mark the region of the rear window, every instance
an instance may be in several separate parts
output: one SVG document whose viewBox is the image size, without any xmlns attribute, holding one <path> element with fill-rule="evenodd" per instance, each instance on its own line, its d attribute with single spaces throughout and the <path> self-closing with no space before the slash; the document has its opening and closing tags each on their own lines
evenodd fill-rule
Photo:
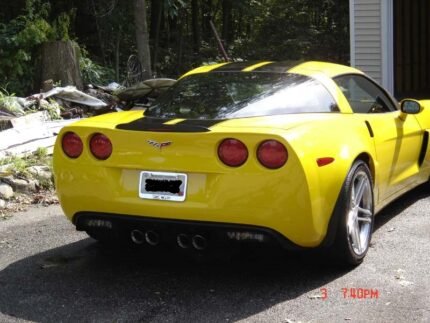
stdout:
<svg viewBox="0 0 430 323">
<path fill-rule="evenodd" d="M 316 80 L 305 76 L 294 74 L 235 72 L 216 72 L 191 75 L 178 82 L 155 101 L 153 105 L 145 111 L 145 116 L 160 118 L 214 119 L 224 119 L 302 113 L 314 113 L 335 112 L 339 111 L 333 98 L 324 86 Z"/>
</svg>

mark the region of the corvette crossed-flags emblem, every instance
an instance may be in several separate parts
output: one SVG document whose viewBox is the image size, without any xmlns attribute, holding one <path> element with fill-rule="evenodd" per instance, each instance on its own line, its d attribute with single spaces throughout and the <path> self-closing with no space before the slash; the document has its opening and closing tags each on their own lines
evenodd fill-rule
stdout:
<svg viewBox="0 0 430 323">
<path fill-rule="evenodd" d="M 160 149 L 160 150 L 165 147 L 169 146 L 173 143 L 170 141 L 164 142 L 160 142 L 160 143 L 156 141 L 152 140 L 147 140 L 148 143 L 154 147 Z"/>
</svg>

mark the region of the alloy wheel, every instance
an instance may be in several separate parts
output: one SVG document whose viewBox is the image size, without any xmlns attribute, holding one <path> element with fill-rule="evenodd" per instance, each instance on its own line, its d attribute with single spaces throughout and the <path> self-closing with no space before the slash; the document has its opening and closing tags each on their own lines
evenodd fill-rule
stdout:
<svg viewBox="0 0 430 323">
<path fill-rule="evenodd" d="M 373 200 L 371 183 L 369 177 L 365 171 L 361 170 L 354 174 L 352 185 L 350 192 L 350 206 L 347 215 L 347 234 L 349 243 L 352 249 L 357 256 L 360 256 L 367 251 L 370 241 L 373 217 Z"/>
</svg>

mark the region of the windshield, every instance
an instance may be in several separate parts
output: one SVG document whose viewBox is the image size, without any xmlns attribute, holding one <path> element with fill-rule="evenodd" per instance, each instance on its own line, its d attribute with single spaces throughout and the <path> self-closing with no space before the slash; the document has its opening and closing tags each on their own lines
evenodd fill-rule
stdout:
<svg viewBox="0 0 430 323">
<path fill-rule="evenodd" d="M 178 82 L 155 101 L 153 105 L 145 111 L 145 115 L 150 117 L 163 118 L 210 119 L 224 119 L 287 114 L 296 113 L 315 113 L 339 111 L 333 98 L 324 86 L 316 80 L 305 76 L 294 74 L 235 72 L 217 72 L 213 73 L 195 74 L 187 77 Z"/>
</svg>

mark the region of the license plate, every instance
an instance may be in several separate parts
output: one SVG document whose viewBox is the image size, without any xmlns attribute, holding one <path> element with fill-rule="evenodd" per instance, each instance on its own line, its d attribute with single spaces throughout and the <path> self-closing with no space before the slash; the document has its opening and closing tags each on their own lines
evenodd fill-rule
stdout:
<svg viewBox="0 0 430 323">
<path fill-rule="evenodd" d="M 143 171 L 140 173 L 139 190 L 139 197 L 145 199 L 149 199 L 173 201 L 184 201 L 186 197 L 187 179 L 187 174 L 180 173 L 158 172 Z"/>
</svg>

